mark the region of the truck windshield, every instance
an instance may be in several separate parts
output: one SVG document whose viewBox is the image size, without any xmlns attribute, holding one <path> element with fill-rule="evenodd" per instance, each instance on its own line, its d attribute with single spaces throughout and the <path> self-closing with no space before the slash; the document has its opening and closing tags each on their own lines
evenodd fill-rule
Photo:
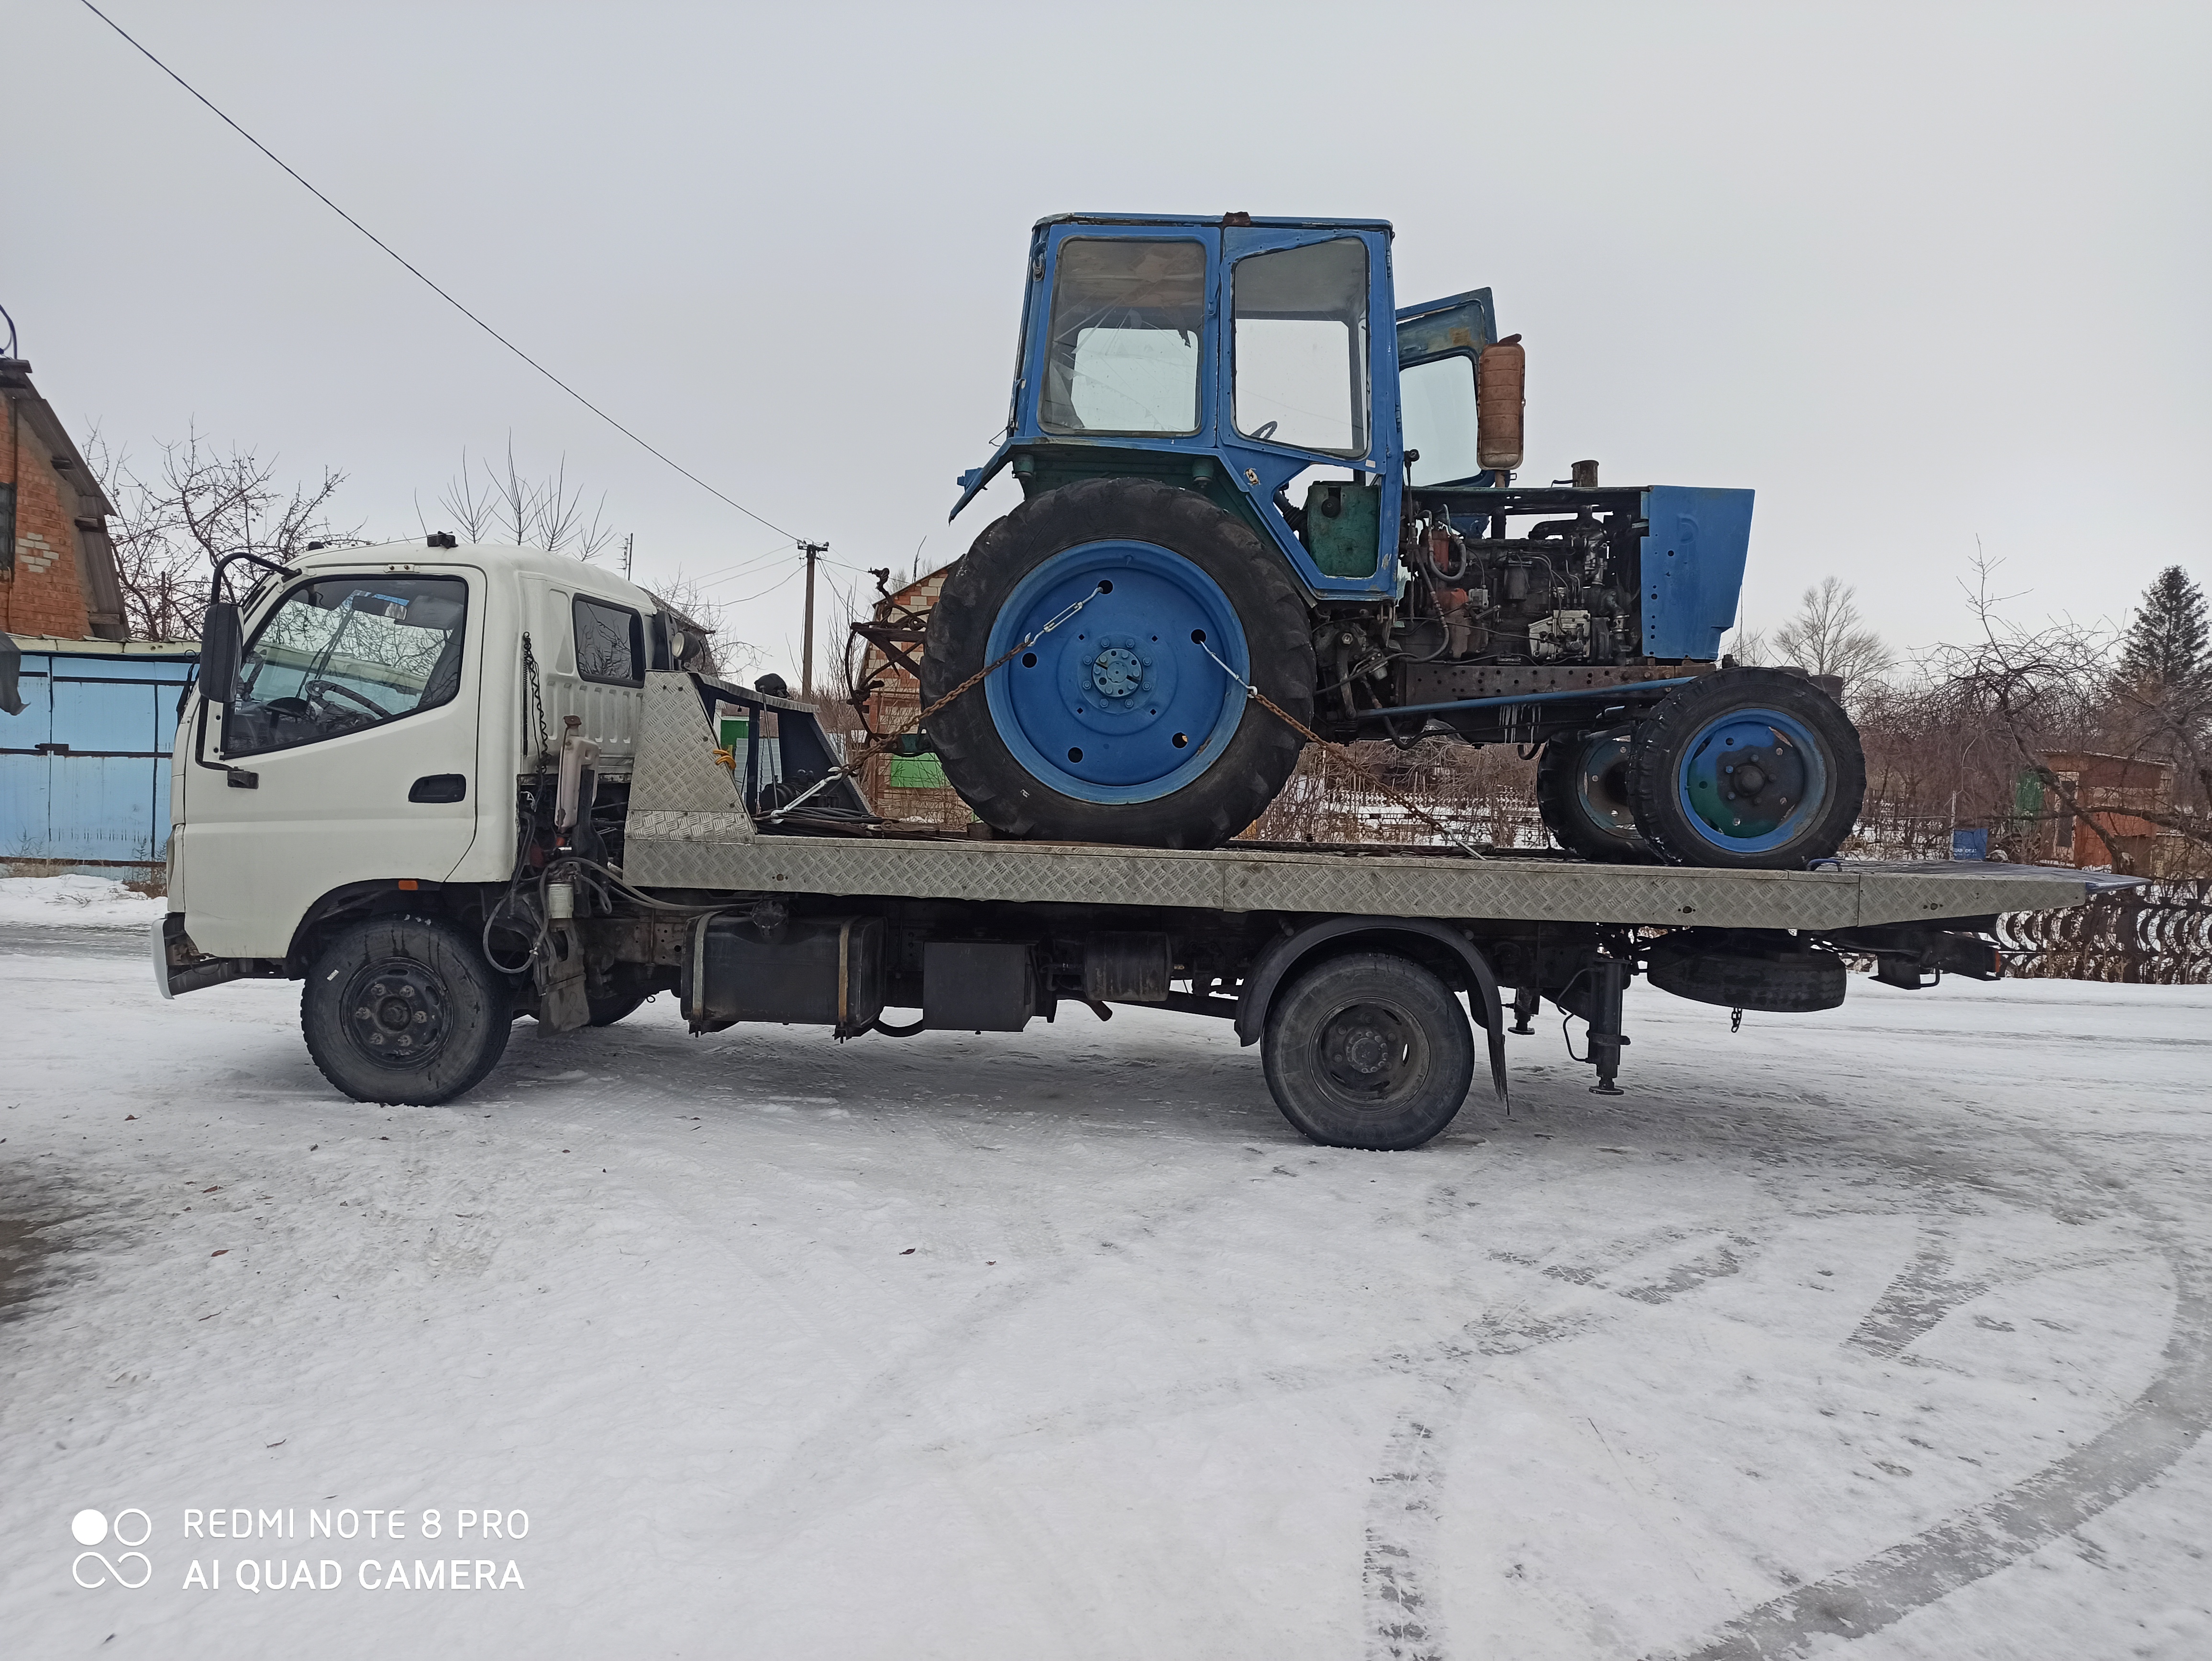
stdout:
<svg viewBox="0 0 2212 1661">
<path fill-rule="evenodd" d="M 1195 241 L 1071 237 L 1059 249 L 1039 422 L 1047 431 L 1071 434 L 1189 435 L 1198 430 L 1199 356 L 1206 310 L 1204 246 Z"/>
<path fill-rule="evenodd" d="M 225 755 L 250 755 L 307 744 L 420 712 L 450 701 L 459 691 L 467 599 L 466 583 L 459 578 L 343 576 L 319 580 L 291 590 L 257 631 L 240 666 L 237 696 L 225 723 Z"/>
</svg>

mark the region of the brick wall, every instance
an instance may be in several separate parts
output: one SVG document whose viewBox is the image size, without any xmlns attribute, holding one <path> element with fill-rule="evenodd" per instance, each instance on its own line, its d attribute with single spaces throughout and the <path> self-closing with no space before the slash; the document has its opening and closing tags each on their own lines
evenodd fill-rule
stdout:
<svg viewBox="0 0 2212 1661">
<path fill-rule="evenodd" d="M 16 484 L 15 567 L 11 581 L 0 575 L 0 627 L 12 633 L 80 639 L 90 636 L 90 621 L 76 560 L 77 535 L 73 520 L 77 494 L 64 484 L 52 467 L 52 454 L 10 402 L 9 431 L 0 428 L 0 481 Z"/>
</svg>

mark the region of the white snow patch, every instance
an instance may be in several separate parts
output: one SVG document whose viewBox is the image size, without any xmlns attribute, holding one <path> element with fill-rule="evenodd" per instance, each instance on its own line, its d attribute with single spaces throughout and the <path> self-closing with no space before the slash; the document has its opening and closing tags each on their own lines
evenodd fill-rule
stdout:
<svg viewBox="0 0 2212 1661">
<path fill-rule="evenodd" d="M 149 928 L 167 910 L 167 900 L 136 893 L 119 880 L 81 873 L 43 878 L 0 878 L 0 923 L 79 928 Z"/>
</svg>

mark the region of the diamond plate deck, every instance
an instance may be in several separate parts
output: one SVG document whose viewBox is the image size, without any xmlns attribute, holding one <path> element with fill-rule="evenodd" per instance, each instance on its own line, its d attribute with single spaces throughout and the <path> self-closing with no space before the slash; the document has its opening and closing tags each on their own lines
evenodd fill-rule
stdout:
<svg viewBox="0 0 2212 1661">
<path fill-rule="evenodd" d="M 1039 843 L 902 840 L 758 834 L 742 806 L 733 774 L 717 762 L 702 701 L 684 674 L 648 677 L 625 843 L 625 876 L 642 886 L 828 895 L 1537 922 L 1827 930 L 1872 924 L 2061 908 L 2082 904 L 2090 884 L 2078 873 L 2033 867 L 1867 865 L 1803 872 L 1735 872 L 1523 857 L 1480 861 L 1451 856 L 1226 848 L 1191 851 Z"/>
</svg>

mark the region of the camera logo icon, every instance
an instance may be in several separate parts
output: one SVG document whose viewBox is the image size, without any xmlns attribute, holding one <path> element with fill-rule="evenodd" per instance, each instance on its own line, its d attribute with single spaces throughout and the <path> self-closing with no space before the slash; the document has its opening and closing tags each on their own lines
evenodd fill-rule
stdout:
<svg viewBox="0 0 2212 1661">
<path fill-rule="evenodd" d="M 132 1506 L 117 1512 L 112 1522 L 99 1509 L 85 1508 L 71 1518 L 70 1532 L 78 1545 L 88 1548 L 80 1552 L 72 1563 L 72 1576 L 80 1586 L 91 1590 L 106 1585 L 111 1580 L 126 1589 L 137 1589 L 146 1585 L 152 1573 L 150 1561 L 143 1553 L 135 1549 L 122 1550 L 112 1561 L 97 1548 L 112 1537 L 118 1547 L 137 1548 L 151 1536 L 151 1518 L 143 1510 Z M 135 1538 L 125 1530 L 132 1525 L 137 1530 Z M 133 1525 L 127 1520 L 135 1517 L 139 1520 Z"/>
</svg>

